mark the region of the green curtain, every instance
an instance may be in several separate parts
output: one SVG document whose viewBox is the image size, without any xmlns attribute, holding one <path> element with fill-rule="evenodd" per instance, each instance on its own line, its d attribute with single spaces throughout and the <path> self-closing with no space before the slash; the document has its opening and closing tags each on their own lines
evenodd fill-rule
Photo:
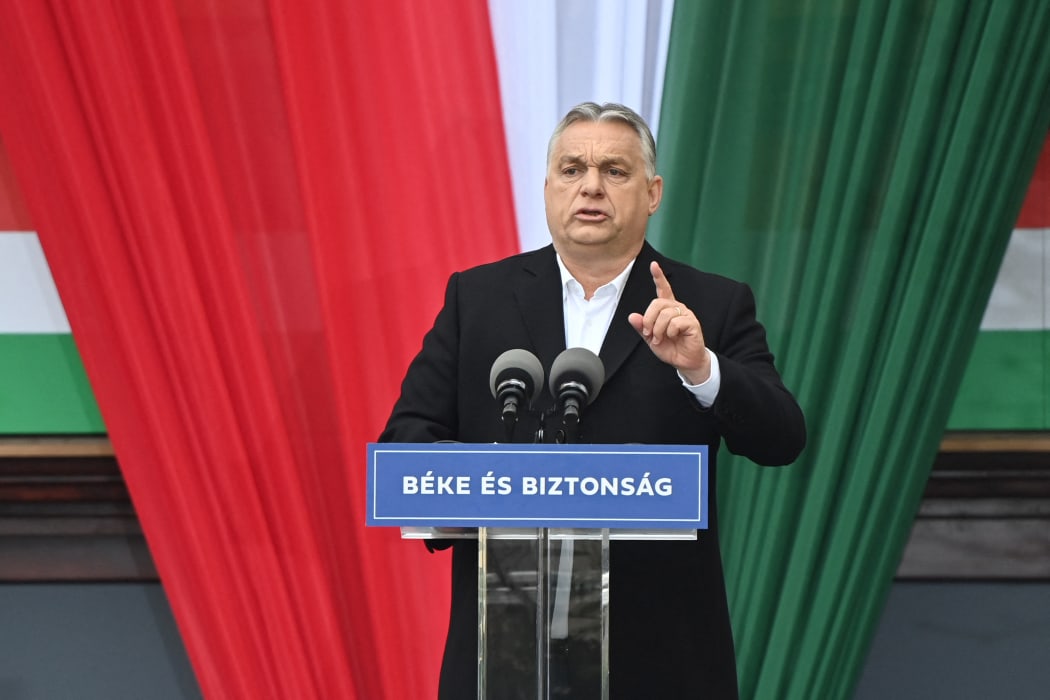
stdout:
<svg viewBox="0 0 1050 700">
<path fill-rule="evenodd" d="M 676 3 L 659 131 L 659 168 L 666 180 L 665 201 L 649 235 L 664 253 L 752 284 L 780 369 L 805 409 L 811 440 L 799 463 L 785 469 L 761 469 L 743 460 L 720 457 L 719 500 L 727 581 L 737 643 L 742 698 L 848 698 L 852 694 L 914 516 L 996 274 L 1050 121 L 1050 2 L 879 0 L 843 2 L 749 0 L 745 2 L 680 2 Z"/>
</svg>

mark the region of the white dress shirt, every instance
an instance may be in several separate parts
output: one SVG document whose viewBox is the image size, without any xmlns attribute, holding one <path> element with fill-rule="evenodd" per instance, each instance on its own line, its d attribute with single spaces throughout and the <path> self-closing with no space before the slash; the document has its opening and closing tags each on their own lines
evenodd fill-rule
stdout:
<svg viewBox="0 0 1050 700">
<path fill-rule="evenodd" d="M 597 289 L 590 300 L 585 299 L 584 288 L 569 272 L 558 254 L 556 258 L 561 273 L 566 347 L 583 347 L 598 355 L 634 263 L 633 259 L 621 273 L 608 283 Z M 697 399 L 702 406 L 709 407 L 715 402 L 720 385 L 720 371 L 717 355 L 707 348 L 711 364 L 711 372 L 707 381 L 697 385 L 689 384 L 679 371 L 679 377 L 683 384 Z M 645 309 L 639 309 L 638 313 L 643 313 Z"/>
</svg>

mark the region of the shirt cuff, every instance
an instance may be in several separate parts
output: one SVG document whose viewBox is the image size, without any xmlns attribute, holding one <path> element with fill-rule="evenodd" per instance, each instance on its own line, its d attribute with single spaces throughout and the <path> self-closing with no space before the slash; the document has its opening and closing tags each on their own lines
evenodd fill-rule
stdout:
<svg viewBox="0 0 1050 700">
<path fill-rule="evenodd" d="M 717 355 L 708 348 L 705 348 L 711 362 L 710 375 L 706 381 L 698 385 L 689 384 L 679 371 L 678 375 L 684 387 L 692 393 L 703 407 L 708 408 L 715 402 L 720 387 L 721 377 L 718 359 Z"/>
</svg>

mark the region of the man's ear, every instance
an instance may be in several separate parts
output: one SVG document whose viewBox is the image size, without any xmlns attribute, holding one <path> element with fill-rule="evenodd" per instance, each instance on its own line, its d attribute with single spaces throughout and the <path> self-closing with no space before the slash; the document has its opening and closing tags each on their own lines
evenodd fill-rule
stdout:
<svg viewBox="0 0 1050 700">
<path fill-rule="evenodd" d="M 650 182 L 648 186 L 649 202 L 648 212 L 651 217 L 658 209 L 662 199 L 663 183 L 662 176 L 656 175 Z"/>
</svg>

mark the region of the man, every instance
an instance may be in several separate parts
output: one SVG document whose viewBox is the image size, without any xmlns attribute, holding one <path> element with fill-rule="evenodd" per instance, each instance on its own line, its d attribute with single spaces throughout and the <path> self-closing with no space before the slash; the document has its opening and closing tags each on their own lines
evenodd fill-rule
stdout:
<svg viewBox="0 0 1050 700">
<path fill-rule="evenodd" d="M 709 445 L 709 490 L 716 493 L 715 457 L 722 439 L 730 450 L 763 465 L 784 465 L 796 459 L 805 444 L 804 417 L 774 366 L 748 286 L 664 258 L 645 241 L 647 220 L 660 206 L 664 182 L 655 170 L 655 144 L 645 121 L 623 105 L 585 103 L 571 109 L 550 138 L 544 196 L 552 246 L 451 275 L 443 307 L 411 365 L 381 442 L 427 442 L 444 440 L 480 443 L 502 442 L 505 433 L 487 379 L 492 363 L 505 349 L 522 348 L 533 352 L 546 370 L 565 347 L 581 346 L 600 351 L 607 379 L 581 422 L 579 442 Z M 696 541 L 615 541 L 611 546 L 613 608 L 610 625 L 610 695 L 617 699 L 736 698 L 735 660 L 718 541 L 717 508 L 710 503 L 709 527 Z M 453 545 L 453 595 L 450 626 L 441 675 L 440 698 L 448 700 L 476 697 L 477 545 L 462 539 Z M 540 427 L 534 416 L 519 419 L 518 435 L 534 435 Z M 546 390 L 533 401 L 539 413 L 554 402 Z"/>
</svg>

